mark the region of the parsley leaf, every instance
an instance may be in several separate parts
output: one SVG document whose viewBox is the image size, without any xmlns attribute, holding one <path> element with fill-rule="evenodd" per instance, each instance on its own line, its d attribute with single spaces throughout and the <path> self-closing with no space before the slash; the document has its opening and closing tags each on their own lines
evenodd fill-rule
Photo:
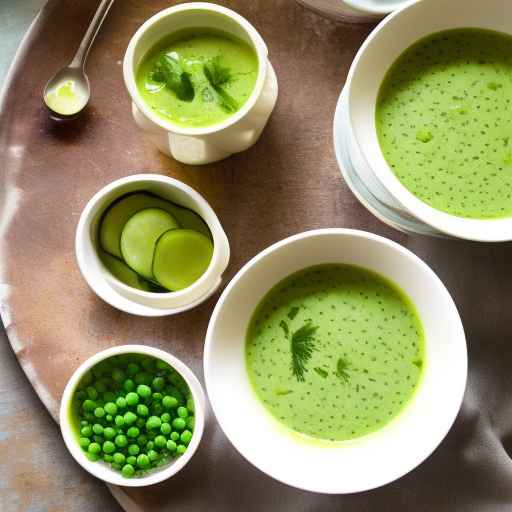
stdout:
<svg viewBox="0 0 512 512">
<path fill-rule="evenodd" d="M 164 83 L 166 87 L 173 91 L 180 100 L 190 102 L 195 98 L 195 92 L 190 78 L 190 74 L 184 71 L 181 65 L 177 59 L 169 55 L 162 55 L 156 63 L 151 74 L 151 79 L 156 82 Z"/>
<path fill-rule="evenodd" d="M 329 373 L 325 370 L 319 367 L 315 367 L 314 370 L 315 372 L 323 378 L 327 378 L 328 374 Z"/>
<path fill-rule="evenodd" d="M 287 314 L 288 318 L 291 320 L 293 320 L 296 316 L 300 310 L 300 308 L 296 306 L 293 306 Z"/>
<path fill-rule="evenodd" d="M 220 57 L 218 56 L 204 64 L 203 67 L 204 74 L 211 87 L 211 91 L 218 105 L 227 112 L 232 113 L 236 112 L 240 106 L 238 104 L 223 88 L 232 78 L 230 70 L 220 64 Z"/>
<path fill-rule="evenodd" d="M 304 372 L 307 371 L 306 366 L 312 355 L 315 348 L 314 341 L 314 336 L 318 328 L 308 323 L 303 326 L 293 333 L 291 340 L 292 364 L 292 372 L 298 381 L 304 382 Z"/>
<path fill-rule="evenodd" d="M 339 358 L 337 363 L 336 370 L 336 376 L 345 383 L 347 383 L 350 377 L 348 370 L 350 366 L 350 363 L 346 360 L 342 358 Z"/>
</svg>

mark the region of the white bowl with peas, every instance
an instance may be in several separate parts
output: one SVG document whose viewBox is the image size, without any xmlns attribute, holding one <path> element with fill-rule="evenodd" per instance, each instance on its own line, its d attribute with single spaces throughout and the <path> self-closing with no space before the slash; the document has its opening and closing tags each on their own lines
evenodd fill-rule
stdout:
<svg viewBox="0 0 512 512">
<path fill-rule="evenodd" d="M 74 373 L 66 386 L 61 400 L 60 423 L 63 439 L 70 453 L 81 466 L 94 476 L 111 484 L 134 487 L 153 485 L 171 477 L 183 468 L 193 456 L 201 440 L 204 428 L 205 396 L 201 385 L 191 370 L 183 363 L 172 355 L 161 350 L 141 345 L 124 345 L 99 352 L 84 362 Z"/>
</svg>

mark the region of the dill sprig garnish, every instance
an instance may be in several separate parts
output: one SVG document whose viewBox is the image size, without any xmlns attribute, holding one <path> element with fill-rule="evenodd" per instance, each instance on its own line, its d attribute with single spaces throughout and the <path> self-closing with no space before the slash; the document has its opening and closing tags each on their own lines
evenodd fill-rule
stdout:
<svg viewBox="0 0 512 512">
<path fill-rule="evenodd" d="M 309 360 L 310 360 L 315 349 L 314 336 L 318 328 L 310 323 L 307 323 L 292 334 L 290 345 L 291 345 L 292 361 L 291 366 L 293 375 L 301 382 L 305 381 L 304 374 L 307 370 L 306 366 Z"/>
</svg>

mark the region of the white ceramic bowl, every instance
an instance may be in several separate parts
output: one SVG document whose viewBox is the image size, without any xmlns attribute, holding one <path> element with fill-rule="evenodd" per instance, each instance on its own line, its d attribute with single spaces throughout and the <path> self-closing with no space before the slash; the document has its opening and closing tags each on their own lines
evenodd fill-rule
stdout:
<svg viewBox="0 0 512 512">
<path fill-rule="evenodd" d="M 419 0 L 392 14 L 380 23 L 363 44 L 356 56 L 347 78 L 348 104 L 350 124 L 358 149 L 376 178 L 394 199 L 398 208 L 404 210 L 426 224 L 445 234 L 464 239 L 487 242 L 492 242 L 512 240 L 512 218 L 489 220 L 478 220 L 456 217 L 432 208 L 415 196 L 404 187 L 390 169 L 381 151 L 376 131 L 375 112 L 379 89 L 387 71 L 394 62 L 410 45 L 429 34 L 444 30 L 465 27 L 479 27 L 508 33 L 512 33 L 509 20 L 512 15 L 512 3 L 501 0 Z"/>
<path fill-rule="evenodd" d="M 84 362 L 73 374 L 65 387 L 61 402 L 59 418 L 60 426 L 64 441 L 69 451 L 74 458 L 83 468 L 96 477 L 111 484 L 129 487 L 141 487 L 155 484 L 171 477 L 181 470 L 188 462 L 197 450 L 203 434 L 205 419 L 205 396 L 200 383 L 191 370 L 182 362 L 170 354 L 161 350 L 141 345 L 125 345 L 107 349 L 96 354 Z M 192 439 L 185 453 L 169 462 L 169 464 L 161 467 L 140 478 L 126 478 L 103 462 L 92 462 L 88 459 L 78 443 L 77 438 L 70 421 L 69 411 L 73 394 L 82 377 L 93 367 L 98 363 L 113 356 L 122 354 L 140 354 L 154 357 L 165 361 L 181 375 L 189 387 L 194 401 L 195 409 L 195 424 Z"/>
<path fill-rule="evenodd" d="M 323 229 L 292 236 L 266 249 L 244 266 L 225 289 L 213 313 L 207 333 L 204 357 L 204 367 L 207 391 L 217 420 L 234 447 L 251 463 L 265 473 L 282 482 L 301 489 L 332 494 L 353 493 L 378 487 L 399 478 L 414 468 L 431 454 L 448 432 L 457 415 L 464 395 L 467 373 L 467 352 L 464 332 L 458 312 L 446 288 L 430 268 L 410 251 L 387 239 L 361 231 L 341 229 Z M 251 315 L 262 298 L 275 284 L 292 273 L 306 267 L 324 263 L 347 263 L 367 268 L 389 278 L 407 294 L 416 306 L 425 330 L 426 354 L 424 377 L 411 403 L 397 418 L 376 433 L 350 442 L 332 443 L 309 443 L 300 441 L 270 415 L 252 390 L 247 374 L 245 360 L 245 335 Z"/>
<path fill-rule="evenodd" d="M 396 10 L 403 7 L 412 0 L 297 0 L 299 3 L 312 10 L 327 17 L 351 23 L 371 23 Z"/>
<path fill-rule="evenodd" d="M 96 193 L 88 203 L 82 213 L 77 227 L 75 245 L 77 262 L 84 278 L 97 295 L 116 308 L 129 313 L 142 316 L 162 316 L 176 314 L 192 308 L 207 300 L 217 289 L 222 281 L 222 275 L 229 263 L 230 251 L 227 237 L 215 213 L 203 197 L 188 185 L 169 177 L 153 174 L 139 174 L 120 179 L 111 183 Z M 105 267 L 98 256 L 97 247 L 98 228 L 103 212 L 118 198 L 128 193 L 145 190 L 192 210 L 199 214 L 207 224 L 213 236 L 214 250 L 211 262 L 207 270 L 197 281 L 187 288 L 179 291 L 166 293 L 154 293 L 137 290 L 124 284 L 113 276 Z"/>
</svg>

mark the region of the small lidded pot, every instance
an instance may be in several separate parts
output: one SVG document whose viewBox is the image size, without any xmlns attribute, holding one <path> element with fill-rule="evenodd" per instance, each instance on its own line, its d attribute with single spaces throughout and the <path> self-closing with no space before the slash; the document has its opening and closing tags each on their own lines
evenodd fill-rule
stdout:
<svg viewBox="0 0 512 512">
<path fill-rule="evenodd" d="M 214 4 L 202 2 L 195 2 L 177 5 L 159 12 L 144 23 L 131 39 L 125 55 L 123 67 L 125 85 L 132 99 L 132 110 L 135 121 L 160 151 L 183 163 L 197 165 L 215 162 L 247 149 L 257 142 L 276 104 L 278 93 L 278 85 L 276 75 L 268 59 L 268 49 L 259 33 L 247 20 L 230 9 Z M 170 118 L 159 114 L 163 107 L 150 106 L 141 93 L 137 76 L 139 68 L 147 55 L 170 37 L 187 31 L 191 34 L 210 31 L 239 41 L 254 53 L 257 64 L 255 83 L 249 96 L 244 103 L 228 109 L 231 114 L 222 120 L 203 125 L 181 124 Z M 210 84 L 205 84 L 203 78 L 196 80 L 186 68 L 180 69 L 181 62 L 173 51 L 165 55 L 170 61 L 171 70 L 167 75 L 183 81 L 184 93 L 188 90 L 190 94 L 187 101 L 177 104 L 180 108 L 195 101 L 189 97 L 204 98 L 204 93 L 218 99 L 220 105 L 224 104 L 222 98 L 227 98 L 225 87 L 215 86 L 216 78 L 209 78 Z M 171 78 L 163 80 L 162 84 L 172 89 Z M 197 91 L 195 81 L 201 84 Z M 179 89 L 173 91 L 180 97 Z M 205 110 L 203 103 L 198 108 Z M 219 47 L 217 56 L 222 55 Z"/>
</svg>

